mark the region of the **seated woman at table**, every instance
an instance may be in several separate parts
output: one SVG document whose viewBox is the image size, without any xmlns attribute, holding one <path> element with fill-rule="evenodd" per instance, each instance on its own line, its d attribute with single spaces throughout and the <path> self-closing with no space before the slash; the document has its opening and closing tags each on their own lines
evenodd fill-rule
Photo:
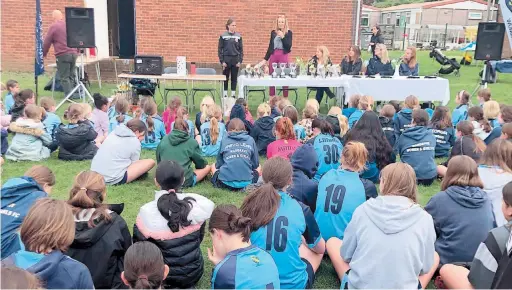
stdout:
<svg viewBox="0 0 512 290">
<path fill-rule="evenodd" d="M 332 64 L 329 56 L 329 52 L 326 46 L 318 46 L 315 55 L 309 60 L 310 65 L 309 69 L 311 70 L 307 73 L 311 74 L 311 71 L 314 67 L 314 72 L 318 72 L 319 67 L 325 67 Z M 316 87 L 316 99 L 320 104 L 323 98 L 324 92 L 328 95 L 329 98 L 334 98 L 335 96 L 333 92 L 327 87 Z"/>
<path fill-rule="evenodd" d="M 375 56 L 369 60 L 369 63 L 366 71 L 366 75 L 371 75 L 392 76 L 394 73 L 394 69 L 389 58 L 387 49 L 384 44 L 377 44 L 375 50 Z"/>
<path fill-rule="evenodd" d="M 358 75 L 361 71 L 362 67 L 361 52 L 360 48 L 358 46 L 352 45 L 349 49 L 348 53 L 344 58 L 341 63 L 342 74 L 351 75 Z"/>
<path fill-rule="evenodd" d="M 416 53 L 416 48 L 414 47 L 408 47 L 403 57 L 399 67 L 399 72 L 400 76 L 418 76 L 419 74 L 419 67 L 417 62 Z"/>
</svg>

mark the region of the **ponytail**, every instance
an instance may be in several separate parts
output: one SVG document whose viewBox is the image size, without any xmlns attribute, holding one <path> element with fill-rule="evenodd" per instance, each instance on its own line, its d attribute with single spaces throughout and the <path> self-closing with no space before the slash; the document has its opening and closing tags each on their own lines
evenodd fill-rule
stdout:
<svg viewBox="0 0 512 290">
<path fill-rule="evenodd" d="M 274 217 L 277 212 L 280 202 L 280 197 L 278 193 L 271 182 L 269 182 L 257 187 L 253 190 L 250 193 L 245 199 L 241 207 L 242 215 L 251 218 L 251 231 L 255 231 L 261 227 L 267 225 Z"/>
<path fill-rule="evenodd" d="M 211 144 L 215 145 L 217 143 L 220 131 L 219 122 L 219 121 L 222 117 L 222 112 L 220 107 L 214 104 L 212 106 L 208 107 L 207 113 L 206 113 L 208 118 L 210 121 L 210 134 Z"/>
<path fill-rule="evenodd" d="M 110 222 L 111 218 L 107 208 L 103 203 L 106 193 L 106 185 L 103 176 L 93 171 L 83 171 L 76 176 L 72 189 L 71 188 L 69 199 L 67 203 L 73 207 L 73 214 L 77 217 L 80 212 L 85 209 L 95 209 L 95 212 L 91 216 L 88 222 L 90 228 L 96 227 L 95 226 L 94 220 L 98 219 Z"/>
<path fill-rule="evenodd" d="M 346 166 L 349 169 L 359 172 L 364 171 L 365 167 L 368 157 L 368 151 L 363 143 L 359 142 L 352 141 L 344 146 L 342 153 L 341 162 L 342 166 Z"/>
<path fill-rule="evenodd" d="M 294 130 L 292 121 L 287 117 L 283 117 L 278 119 L 275 126 L 275 130 L 281 137 L 281 139 L 286 140 L 294 140 L 296 139 L 295 132 Z"/>
<path fill-rule="evenodd" d="M 166 268 L 161 251 L 156 245 L 148 241 L 140 242 L 135 243 L 129 247 L 124 256 L 124 276 L 131 289 L 160 289 L 162 285 L 162 281 L 166 278 L 165 276 Z"/>
<path fill-rule="evenodd" d="M 148 115 L 146 119 L 147 127 L 147 131 L 150 133 L 154 131 L 154 121 L 152 117 L 153 116 Z"/>
<path fill-rule="evenodd" d="M 124 123 L 125 119 L 125 114 L 127 114 L 130 104 L 127 100 L 123 98 L 118 100 L 115 105 L 115 110 L 118 115 L 116 116 L 116 120 L 120 125 L 120 123 Z"/>
<path fill-rule="evenodd" d="M 248 196 L 245 199 L 241 207 L 242 215 L 251 219 L 251 230 L 254 231 L 270 222 L 276 214 L 280 204 L 280 197 L 277 190 L 284 190 L 290 184 L 292 177 L 292 168 L 291 164 L 288 160 L 281 157 L 273 157 L 264 163 L 262 171 L 262 176 L 264 184 L 252 190 Z"/>
<path fill-rule="evenodd" d="M 483 109 L 479 106 L 474 106 L 476 107 L 471 107 L 468 111 L 468 116 L 472 118 L 480 124 L 485 132 L 488 133 L 492 131 L 492 127 L 488 121 L 484 116 L 484 114 Z M 459 131 L 463 132 L 460 130 L 459 130 Z M 457 128 L 458 130 L 458 125 Z"/>
<path fill-rule="evenodd" d="M 247 242 L 250 240 L 251 228 L 251 219 L 243 216 L 240 210 L 234 205 L 229 205 L 223 204 L 216 207 L 212 213 L 209 222 L 209 230 L 212 234 L 214 229 L 215 229 L 224 231 L 227 235 L 241 234 L 243 242 Z"/>
<path fill-rule="evenodd" d="M 475 145 L 475 153 L 481 153 L 485 151 L 486 147 L 486 145 L 484 141 L 473 133 L 474 129 L 474 128 L 473 124 L 469 121 L 462 121 L 457 124 L 457 125 L 456 129 L 461 133 L 462 137 L 467 137 L 471 138 Z"/>
<path fill-rule="evenodd" d="M 162 195 L 157 202 L 157 206 L 160 213 L 168 222 L 167 224 L 171 231 L 175 233 L 179 231 L 183 227 L 189 226 L 192 222 L 188 220 L 188 215 L 192 209 L 192 205 L 191 201 L 195 201 L 195 199 L 191 197 L 187 197 L 182 200 L 178 199 L 175 190 L 170 190 L 167 194 Z"/>
</svg>

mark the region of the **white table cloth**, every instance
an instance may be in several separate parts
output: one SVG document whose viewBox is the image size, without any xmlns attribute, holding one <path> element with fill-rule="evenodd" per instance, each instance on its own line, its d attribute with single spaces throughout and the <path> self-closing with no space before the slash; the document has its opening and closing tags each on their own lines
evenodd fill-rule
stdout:
<svg viewBox="0 0 512 290">
<path fill-rule="evenodd" d="M 416 96 L 421 102 L 432 101 L 439 101 L 443 105 L 447 105 L 450 99 L 449 81 L 443 78 L 427 79 L 422 77 L 418 79 L 409 79 L 406 77 L 395 77 L 390 79 L 382 78 L 351 78 L 347 80 L 347 84 L 344 88 L 346 96 L 345 103 L 348 103 L 349 97 L 355 94 L 372 96 L 375 101 L 392 101 L 390 100 L 404 101 L 407 96 L 412 95 Z"/>
<path fill-rule="evenodd" d="M 310 76 L 298 76 L 295 78 L 286 77 L 288 78 L 273 78 L 270 76 L 266 76 L 262 78 L 248 78 L 244 75 L 238 76 L 239 94 L 239 98 L 245 98 L 245 91 L 246 87 L 252 86 L 265 87 L 272 87 L 270 86 L 281 87 L 285 86 L 292 87 L 333 87 L 340 88 L 338 92 L 342 91 L 341 88 L 345 87 L 348 79 L 347 76 L 336 77 L 328 78 L 317 78 Z"/>
<path fill-rule="evenodd" d="M 245 98 L 245 88 L 251 86 L 268 87 L 273 86 L 280 87 L 284 86 L 295 87 L 334 87 L 338 88 L 338 99 L 343 91 L 346 96 L 345 103 L 348 103 L 349 97 L 355 94 L 372 96 L 375 101 L 392 101 L 390 100 L 404 101 L 407 96 L 412 95 L 416 96 L 421 102 L 432 101 L 437 101 L 442 103 L 442 105 L 447 105 L 450 99 L 449 80 L 442 78 L 427 79 L 423 77 L 416 79 L 410 79 L 406 77 L 380 78 L 353 78 L 352 76 L 345 75 L 333 78 L 317 78 L 309 76 L 299 76 L 296 78 L 273 78 L 269 75 L 262 78 L 249 78 L 242 76 L 238 76 L 239 92 L 239 98 Z"/>
</svg>

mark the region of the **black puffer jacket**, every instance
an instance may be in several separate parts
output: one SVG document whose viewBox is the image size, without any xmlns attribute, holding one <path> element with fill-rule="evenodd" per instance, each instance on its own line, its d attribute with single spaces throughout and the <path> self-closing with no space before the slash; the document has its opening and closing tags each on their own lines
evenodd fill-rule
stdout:
<svg viewBox="0 0 512 290">
<path fill-rule="evenodd" d="M 11 123 L 16 121 L 18 118 L 23 117 L 24 113 L 25 105 L 26 107 L 25 103 L 15 103 L 14 105 L 8 113 L 11 115 Z"/>
<path fill-rule="evenodd" d="M 146 238 L 139 230 L 135 223 L 132 237 L 134 242 L 145 241 L 149 241 L 156 245 L 162 252 L 165 264 L 169 266 L 169 273 L 163 284 L 163 288 L 194 288 L 202 276 L 204 271 L 204 263 L 200 246 L 203 239 L 206 223 L 204 223 L 199 230 L 179 238 L 166 240 L 156 240 L 152 238 Z"/>
<path fill-rule="evenodd" d="M 124 257 L 125 253 L 132 244 L 130 233 L 126 223 L 122 217 L 118 213 L 110 212 L 111 220 L 109 223 L 104 220 L 95 220 L 95 227 L 89 227 L 88 222 L 94 210 L 90 209 L 84 209 L 75 216 L 75 238 L 67 253 L 68 256 L 86 265 L 90 272 L 96 289 L 127 289 L 119 276 L 124 270 Z"/>
<path fill-rule="evenodd" d="M 87 122 L 78 122 L 78 124 L 68 124 L 70 125 L 61 124 L 57 129 L 55 135 L 60 147 L 58 155 L 58 158 L 63 160 L 72 161 L 88 160 L 93 158 L 99 148 L 92 142 L 97 138 L 97 133 L 91 125 Z"/>
</svg>

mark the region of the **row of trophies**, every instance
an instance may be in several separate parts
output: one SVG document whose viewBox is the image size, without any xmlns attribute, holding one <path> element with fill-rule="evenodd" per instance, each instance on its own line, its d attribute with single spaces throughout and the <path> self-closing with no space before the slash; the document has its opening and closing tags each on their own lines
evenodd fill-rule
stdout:
<svg viewBox="0 0 512 290">
<path fill-rule="evenodd" d="M 316 66 L 312 64 L 305 65 L 301 65 L 300 75 L 306 75 L 309 71 L 309 75 L 320 78 L 333 77 L 339 77 L 341 73 L 341 68 L 339 64 L 333 65 L 330 64 L 326 66 L 320 65 Z M 274 78 L 284 78 L 288 77 L 295 78 L 297 77 L 297 64 L 292 62 L 287 65 L 287 63 L 272 63 L 272 67 L 273 71 L 271 75 L 273 79 Z M 253 78 L 261 78 L 265 76 L 266 68 L 262 65 L 255 65 L 253 68 L 250 64 L 245 67 L 245 76 Z M 306 72 L 306 66 L 308 70 Z"/>
</svg>

